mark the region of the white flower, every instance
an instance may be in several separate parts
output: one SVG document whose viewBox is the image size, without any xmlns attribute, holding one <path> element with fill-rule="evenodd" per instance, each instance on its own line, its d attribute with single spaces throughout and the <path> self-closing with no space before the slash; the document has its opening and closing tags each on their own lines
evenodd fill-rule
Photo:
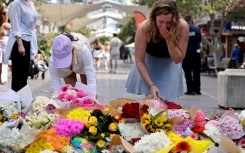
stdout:
<svg viewBox="0 0 245 153">
<path fill-rule="evenodd" d="M 239 113 L 236 113 L 237 116 L 239 120 L 245 119 L 245 110 L 243 110 Z"/>
<path fill-rule="evenodd" d="M 211 138 L 214 142 L 219 144 L 221 140 L 222 135 L 218 129 L 218 128 L 212 125 L 208 124 L 206 124 L 205 127 L 204 133 Z"/>
<path fill-rule="evenodd" d="M 45 111 L 41 111 L 43 112 L 35 113 L 34 113 L 31 115 L 26 116 L 24 122 L 25 123 L 30 125 L 30 127 L 34 127 L 36 129 L 40 129 L 44 130 L 48 128 L 52 125 L 54 124 L 55 120 L 58 116 L 59 115 L 53 114 L 49 114 Z"/>
<path fill-rule="evenodd" d="M 2 146 L 9 147 L 13 147 L 20 134 L 18 129 L 16 128 L 2 128 L 0 131 L 0 145 Z"/>
<path fill-rule="evenodd" d="M 113 145 L 111 148 L 111 153 L 123 153 L 125 150 L 125 148 L 121 145 Z"/>
<path fill-rule="evenodd" d="M 55 100 L 53 100 L 43 96 L 37 96 L 35 99 L 35 100 L 32 104 L 33 111 L 36 112 L 40 112 L 45 111 L 45 109 L 48 105 L 49 104 L 53 104 L 56 108 L 60 108 L 59 107 Z"/>
<path fill-rule="evenodd" d="M 105 149 L 100 152 L 102 153 L 112 153 L 108 150 L 105 150 Z"/>
<path fill-rule="evenodd" d="M 9 117 L 13 114 L 19 114 L 20 110 L 18 108 L 18 104 L 14 102 L 2 102 L 4 101 L 0 102 L 0 108 L 3 112 L 3 116 Z"/>
<path fill-rule="evenodd" d="M 143 136 L 144 134 L 142 130 L 141 131 L 140 123 L 138 122 L 134 123 L 120 123 L 118 124 L 119 130 L 121 134 L 121 135 L 126 141 L 130 141 L 133 138 L 139 138 Z"/>
<path fill-rule="evenodd" d="M 166 134 L 162 132 L 155 132 L 157 133 L 152 133 L 148 135 L 144 135 L 139 141 L 135 143 L 134 149 L 134 153 L 154 153 L 162 149 L 171 145 L 172 143 L 172 141 L 168 138 Z"/>
</svg>

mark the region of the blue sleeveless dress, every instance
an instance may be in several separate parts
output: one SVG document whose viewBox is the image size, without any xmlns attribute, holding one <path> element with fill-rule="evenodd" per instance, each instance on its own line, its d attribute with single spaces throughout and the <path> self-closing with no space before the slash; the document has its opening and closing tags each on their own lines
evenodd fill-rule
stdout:
<svg viewBox="0 0 245 153">
<path fill-rule="evenodd" d="M 150 41 L 147 45 L 146 51 L 145 62 L 147 68 L 150 76 L 153 82 L 157 87 L 160 91 L 161 96 L 165 99 L 171 101 L 176 101 L 178 97 L 183 95 L 183 78 L 182 67 L 181 63 L 177 64 L 175 64 L 171 57 L 170 57 L 165 39 L 160 39 L 160 41 L 156 43 L 152 41 Z M 147 94 L 150 92 L 148 86 L 142 78 L 137 68 L 136 64 L 134 64 L 129 75 L 125 85 L 126 86 L 127 92 L 134 94 L 141 95 Z"/>
</svg>

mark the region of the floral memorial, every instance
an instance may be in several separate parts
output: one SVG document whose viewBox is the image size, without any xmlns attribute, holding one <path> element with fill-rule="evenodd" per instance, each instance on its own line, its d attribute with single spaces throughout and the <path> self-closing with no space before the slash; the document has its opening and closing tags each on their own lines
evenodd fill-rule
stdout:
<svg viewBox="0 0 245 153">
<path fill-rule="evenodd" d="M 0 97 L 0 152 L 9 153 L 101 153 L 199 153 L 217 153 L 221 152 L 234 153 L 244 152 L 245 142 L 245 135 L 244 131 L 245 125 L 245 110 L 236 112 L 232 109 L 216 114 L 209 118 L 199 109 L 193 106 L 192 108 L 183 108 L 176 103 L 161 99 L 162 100 L 142 99 L 142 101 L 124 98 L 119 98 L 112 101 L 107 104 L 102 104 L 95 98 L 81 89 L 66 85 L 61 88 L 59 92 L 50 97 L 37 96 L 28 104 L 19 98 L 6 98 L 8 94 L 17 94 L 12 97 L 18 97 L 17 93 L 8 91 L 1 93 Z"/>
</svg>

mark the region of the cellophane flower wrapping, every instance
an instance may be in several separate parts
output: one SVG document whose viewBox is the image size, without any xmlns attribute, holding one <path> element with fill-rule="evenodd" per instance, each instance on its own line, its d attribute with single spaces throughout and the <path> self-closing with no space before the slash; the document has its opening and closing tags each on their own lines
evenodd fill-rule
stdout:
<svg viewBox="0 0 245 153">
<path fill-rule="evenodd" d="M 134 148 L 134 153 L 154 153 L 162 149 L 163 148 L 170 146 L 172 143 L 172 142 L 164 132 L 155 132 L 157 133 L 152 133 L 148 135 L 144 135 L 139 141 L 135 143 Z"/>
<path fill-rule="evenodd" d="M 23 149 L 28 145 L 34 141 L 37 137 L 39 133 L 40 131 L 41 133 L 41 131 L 34 128 L 32 128 L 27 124 L 26 124 L 22 125 L 22 126 L 19 132 L 20 132 L 20 134 L 17 140 L 16 139 L 17 143 L 16 141 L 17 146 L 18 146 L 22 149 Z"/>
</svg>

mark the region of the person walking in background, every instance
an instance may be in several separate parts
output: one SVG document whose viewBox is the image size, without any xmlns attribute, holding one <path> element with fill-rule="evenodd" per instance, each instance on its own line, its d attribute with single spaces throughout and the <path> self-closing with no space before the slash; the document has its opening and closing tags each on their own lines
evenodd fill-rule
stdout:
<svg viewBox="0 0 245 153">
<path fill-rule="evenodd" d="M 120 48 L 122 43 L 120 39 L 118 38 L 116 33 L 114 33 L 112 39 L 110 41 L 110 73 L 116 73 L 118 61 L 120 58 Z M 114 62 L 114 67 L 113 64 L 113 60 Z"/>
<path fill-rule="evenodd" d="M 102 53 L 103 48 L 102 47 L 101 43 L 99 39 L 96 39 L 93 43 L 93 49 L 92 53 L 93 51 L 93 56 L 95 60 L 96 71 L 97 70 L 99 70 L 101 59 L 103 54 Z"/>
<path fill-rule="evenodd" d="M 0 63 L 1 61 L 0 68 L 0 84 L 4 83 L 2 81 L 2 76 L 1 78 L 2 72 L 2 64 L 5 52 L 6 52 L 6 48 L 8 40 L 9 34 L 10 34 L 11 26 L 8 19 L 7 15 L 8 9 L 7 7 L 2 7 L 1 10 L 0 9 L 2 23 L 0 29 L 1 27 L 1 36 L 0 40 L 1 52 Z M 10 70 L 11 72 L 12 70 L 11 63 L 10 59 L 8 63 Z"/>
<path fill-rule="evenodd" d="M 87 38 L 81 34 L 77 33 L 70 33 L 64 32 L 57 36 L 56 36 L 53 42 L 51 50 L 51 55 L 49 63 L 49 68 L 51 80 L 51 85 L 54 91 L 59 91 L 59 90 L 61 86 L 61 82 L 60 78 L 63 78 L 66 84 L 70 84 L 74 87 L 77 81 L 77 79 L 76 75 L 79 74 L 82 83 L 86 84 L 95 90 L 96 90 L 96 81 L 94 68 L 93 64 L 92 51 L 90 44 Z"/>
<path fill-rule="evenodd" d="M 202 38 L 200 30 L 198 27 L 193 25 L 193 21 L 191 16 L 189 15 L 188 15 L 184 17 L 186 21 L 189 25 L 189 40 L 186 55 L 184 59 L 182 64 L 185 75 L 187 90 L 188 91 L 184 93 L 187 95 L 193 95 L 198 94 L 196 95 L 201 95 L 201 85 L 200 81 L 201 65 L 201 42 Z"/>
<path fill-rule="evenodd" d="M 239 47 L 237 43 L 236 44 L 235 42 L 234 47 L 231 52 L 231 57 L 239 62 L 240 60 L 240 51 Z"/>
<path fill-rule="evenodd" d="M 167 100 L 171 101 L 175 101 L 178 97 L 183 95 L 183 85 L 182 70 L 181 63 L 185 56 L 188 40 L 189 31 L 188 24 L 184 20 L 180 18 L 179 10 L 175 2 L 171 0 L 157 0 L 153 5 L 149 14 L 149 18 L 141 23 L 138 28 L 136 33 L 135 40 L 135 56 L 136 64 L 134 64 L 128 77 L 126 84 L 127 92 L 140 95 L 145 94 L 151 94 L 155 99 L 161 97 Z"/>
<path fill-rule="evenodd" d="M 27 85 L 28 74 L 29 72 L 30 59 L 34 59 L 34 55 L 37 53 L 38 49 L 37 40 L 35 30 L 36 22 L 38 17 L 38 13 L 36 11 L 34 4 L 32 0 L 14 0 L 10 6 L 7 15 L 10 20 L 11 26 L 12 26 L 12 30 L 9 36 L 8 42 L 7 44 L 6 53 L 4 57 L 4 64 L 8 64 L 8 60 L 11 59 L 12 61 L 12 82 L 11 87 L 14 91 L 18 91 Z"/>
<path fill-rule="evenodd" d="M 104 56 L 103 54 L 104 58 L 105 70 L 108 71 L 110 56 L 110 42 L 109 41 L 105 41 L 103 52 Z"/>
</svg>

